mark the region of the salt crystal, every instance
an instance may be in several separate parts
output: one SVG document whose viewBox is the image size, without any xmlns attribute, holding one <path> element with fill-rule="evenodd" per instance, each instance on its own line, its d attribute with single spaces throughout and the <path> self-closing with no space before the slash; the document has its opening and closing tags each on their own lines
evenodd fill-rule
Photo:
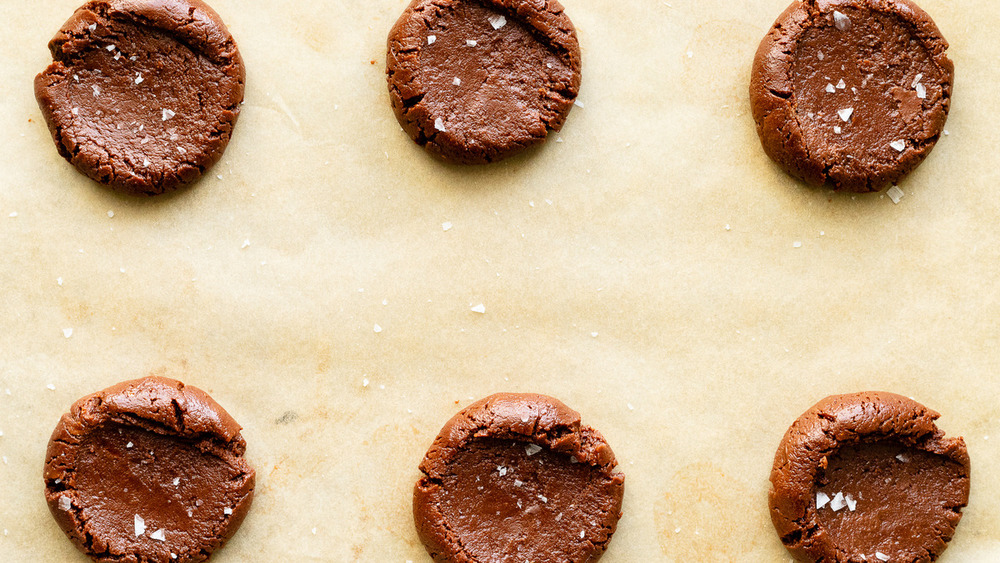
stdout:
<svg viewBox="0 0 1000 563">
<path fill-rule="evenodd" d="M 444 132 L 446 131 L 442 118 L 437 118 L 435 121 L 434 125 L 435 129 L 439 131 Z"/>
<path fill-rule="evenodd" d="M 547 504 L 548 500 L 544 495 L 539 494 L 538 497 L 542 502 Z"/>
<path fill-rule="evenodd" d="M 529 419 L 529 416 L 527 415 L 522 415 L 521 420 L 523 423 L 527 423 Z"/>
<path fill-rule="evenodd" d="M 148 158 L 144 158 L 143 162 L 143 166 L 147 168 L 150 164 L 151 163 Z"/>
<path fill-rule="evenodd" d="M 485 314 L 486 310 L 485 305 L 483 304 L 479 304 L 470 308 L 471 311 L 477 313 L 481 314 Z"/>
<path fill-rule="evenodd" d="M 488 18 L 490 23 L 495 30 L 499 29 L 503 27 L 507 24 L 506 18 L 502 15 L 496 15 Z"/>
<path fill-rule="evenodd" d="M 231 508 L 227 507 L 226 506 L 223 510 L 223 513 L 226 515 L 231 515 L 233 514 L 233 510 Z"/>
<path fill-rule="evenodd" d="M 830 501 L 830 497 L 822 491 L 817 491 L 816 496 L 816 505 L 817 509 L 820 509 L 827 505 Z"/>
<path fill-rule="evenodd" d="M 380 325 L 376 324 L 375 324 L 373 328 L 374 332 L 377 333 L 381 333 L 383 329 Z"/>
<path fill-rule="evenodd" d="M 461 84 L 461 79 L 457 77 L 455 77 L 452 82 L 454 86 L 460 86 Z"/>
<path fill-rule="evenodd" d="M 115 50 L 116 46 L 113 44 L 106 46 L 106 50 L 110 52 Z"/>
<path fill-rule="evenodd" d="M 898 460 L 903 463 L 907 463 L 909 462 L 909 458 L 903 454 L 899 454 L 895 456 L 897 460 Z"/>
<path fill-rule="evenodd" d="M 927 94 L 925 86 L 919 83 L 915 85 L 916 94 L 919 99 L 925 99 Z"/>
<path fill-rule="evenodd" d="M 922 74 L 918 73 L 914 79 L 911 85 L 911 87 L 916 88 L 916 87 L 920 82 L 923 76 Z"/>
<path fill-rule="evenodd" d="M 842 128 L 839 126 L 834 126 L 833 131 L 834 129 L 835 134 L 841 134 L 842 132 Z"/>
<path fill-rule="evenodd" d="M 520 487 L 524 485 L 523 481 L 521 481 L 517 479 L 515 479 L 514 484 L 516 487 Z"/>
<path fill-rule="evenodd" d="M 165 534 L 165 530 L 161 528 L 150 534 L 150 538 L 158 541 L 165 542 L 166 540 Z"/>
<path fill-rule="evenodd" d="M 444 231 L 448 231 L 453 228 L 453 224 L 450 222 L 446 222 L 442 223 L 442 228 Z"/>
<path fill-rule="evenodd" d="M 535 444 L 525 444 L 524 448 L 528 457 L 532 456 L 539 453 L 543 448 Z"/>
<path fill-rule="evenodd" d="M 79 82 L 79 78 L 78 74 L 73 74 L 73 77 L 74 81 Z"/>
<path fill-rule="evenodd" d="M 836 92 L 836 88 L 835 87 L 832 83 L 828 83 L 826 87 L 826 92 L 830 93 L 834 93 Z"/>
<path fill-rule="evenodd" d="M 74 107 L 73 109 L 72 107 L 71 113 L 74 115 L 79 115 L 79 109 L 78 107 Z"/>
<path fill-rule="evenodd" d="M 73 333 L 73 329 L 71 328 L 64 328 L 62 332 L 63 332 L 65 338 L 67 338 L 67 339 L 71 337 Z"/>
<path fill-rule="evenodd" d="M 897 140 L 890 143 L 890 147 L 894 149 L 898 152 L 903 152 L 906 147 L 906 142 L 903 140 Z"/>
<path fill-rule="evenodd" d="M 368 387 L 370 383 L 369 379 L 367 378 L 363 378 L 363 387 Z"/>
<path fill-rule="evenodd" d="M 585 531 L 581 529 L 579 537 L 582 539 L 585 537 Z"/>
<path fill-rule="evenodd" d="M 434 35 L 428 35 L 427 38 L 427 44 L 430 45 L 434 44 L 436 41 L 436 36 Z"/>
<path fill-rule="evenodd" d="M 115 214 L 114 213 L 112 210 L 108 210 L 110 211 L 107 211 L 107 215 L 109 218 L 113 218 Z"/>
<path fill-rule="evenodd" d="M 580 107 L 580 108 L 584 108 L 585 107 L 583 102 L 579 100 L 574 100 L 574 105 Z"/>
<path fill-rule="evenodd" d="M 802 246 L 802 242 L 798 241 L 794 241 L 792 246 L 794 247 L 792 248 L 801 248 Z"/>
<path fill-rule="evenodd" d="M 854 111 L 854 108 L 846 108 L 838 111 L 838 116 L 845 122 L 849 122 L 850 118 Z"/>
<path fill-rule="evenodd" d="M 174 117 L 175 117 L 176 113 L 174 111 L 167 109 L 163 109 L 162 112 L 161 121 L 166 121 Z"/>
<path fill-rule="evenodd" d="M 887 190 L 886 195 L 888 195 L 894 204 L 898 204 L 902 198 L 906 194 L 897 186 L 893 186 Z"/>
<path fill-rule="evenodd" d="M 63 511 L 67 511 L 71 510 L 72 506 L 72 501 L 69 496 L 59 496 L 58 508 Z"/>
<path fill-rule="evenodd" d="M 101 91 L 100 87 L 96 85 L 92 85 L 93 95 L 96 97 L 100 96 L 101 92 Z"/>
<path fill-rule="evenodd" d="M 138 85 L 139 84 L 140 84 L 145 80 L 142 76 L 142 74 L 137 72 L 136 74 L 136 78 L 134 79 L 134 83 Z"/>
<path fill-rule="evenodd" d="M 838 89 L 844 89 L 846 88 L 846 84 L 844 80 L 842 79 L 841 78 L 836 87 Z"/>
<path fill-rule="evenodd" d="M 563 514 L 561 511 L 555 518 L 555 521 L 561 521 Z"/>
<path fill-rule="evenodd" d="M 599 333 L 597 332 L 592 332 L 591 335 L 592 338 L 597 338 L 599 335 Z"/>
<path fill-rule="evenodd" d="M 854 512 L 856 509 L 857 503 L 856 498 L 855 500 L 851 494 L 845 495 L 845 500 L 847 504 L 849 511 Z"/>
<path fill-rule="evenodd" d="M 88 30 L 92 31 L 96 30 L 97 25 L 96 24 L 92 24 L 88 26 Z"/>
<path fill-rule="evenodd" d="M 834 11 L 833 18 L 834 16 L 834 23 L 837 29 L 843 31 L 849 30 L 852 25 L 850 18 L 846 15 L 838 11 Z"/>
<path fill-rule="evenodd" d="M 134 534 L 136 537 L 140 536 L 144 534 L 146 529 L 144 519 L 137 514 L 135 514 L 134 519 Z"/>
<path fill-rule="evenodd" d="M 478 43 L 477 42 L 476 40 L 466 40 L 466 42 L 467 46 L 472 47 L 476 47 Z"/>
<path fill-rule="evenodd" d="M 506 476 L 507 472 L 508 471 L 506 467 L 502 466 L 498 466 L 498 472 L 501 477 L 502 477 Z"/>
<path fill-rule="evenodd" d="M 50 384 L 45 385 L 47 386 L 45 387 L 51 391 L 54 391 L 55 389 L 55 385 L 50 383 Z"/>
<path fill-rule="evenodd" d="M 130 441 L 126 444 L 126 448 L 130 449 L 134 446 L 133 442 Z"/>
<path fill-rule="evenodd" d="M 186 149 L 183 148 L 183 147 L 177 146 L 179 147 L 176 147 L 178 152 L 182 154 L 186 154 Z"/>
<path fill-rule="evenodd" d="M 838 492 L 830 502 L 830 508 L 835 512 L 840 510 L 847 506 L 843 493 Z"/>
<path fill-rule="evenodd" d="M 875 557 L 881 561 L 889 561 L 890 559 L 891 558 L 887 555 L 879 551 L 876 551 L 875 556 Z"/>
<path fill-rule="evenodd" d="M 824 52 L 820 51 L 818 52 L 817 53 L 817 59 L 821 61 L 823 61 L 825 58 Z"/>
<path fill-rule="evenodd" d="M 172 483 L 174 486 L 178 486 L 180 482 L 180 478 L 178 477 L 172 481 Z"/>
</svg>

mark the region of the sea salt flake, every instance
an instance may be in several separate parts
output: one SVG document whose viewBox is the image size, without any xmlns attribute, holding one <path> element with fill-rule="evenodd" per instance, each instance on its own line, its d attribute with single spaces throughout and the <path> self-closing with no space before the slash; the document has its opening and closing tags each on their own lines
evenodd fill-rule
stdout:
<svg viewBox="0 0 1000 563">
<path fill-rule="evenodd" d="M 183 147 L 177 146 L 179 147 L 176 147 L 178 152 L 182 154 L 186 154 L 186 149 L 183 148 Z"/>
<path fill-rule="evenodd" d="M 837 134 L 841 134 L 842 132 L 842 128 L 839 126 L 834 126 L 834 132 Z"/>
<path fill-rule="evenodd" d="M 431 45 L 435 43 L 437 39 L 435 35 L 428 35 L 427 38 L 427 45 Z"/>
<path fill-rule="evenodd" d="M 515 479 L 514 484 L 516 487 L 520 487 L 524 485 L 523 481 L 521 481 L 517 479 Z"/>
<path fill-rule="evenodd" d="M 453 228 L 453 224 L 450 222 L 444 222 L 443 224 L 442 222 L 442 227 L 443 231 L 448 231 Z"/>
<path fill-rule="evenodd" d="M 245 249 L 249 247 L 251 244 L 249 239 L 245 239 L 241 247 L 241 249 Z"/>
<path fill-rule="evenodd" d="M 897 460 L 903 463 L 907 463 L 910 461 L 908 457 L 904 454 L 903 455 L 902 453 L 895 456 Z"/>
<path fill-rule="evenodd" d="M 925 86 L 919 83 L 914 86 L 918 99 L 926 99 L 927 92 Z"/>
<path fill-rule="evenodd" d="M 548 502 L 548 498 L 543 495 L 539 494 L 538 497 L 542 502 L 547 504 Z"/>
<path fill-rule="evenodd" d="M 233 510 L 231 508 L 227 507 L 226 506 L 223 510 L 223 513 L 226 515 L 231 515 L 233 514 Z"/>
<path fill-rule="evenodd" d="M 879 551 L 876 551 L 875 556 L 875 557 L 881 561 L 889 561 L 890 559 L 891 558 L 887 555 Z"/>
<path fill-rule="evenodd" d="M 919 84 L 923 76 L 921 73 L 918 73 L 911 84 L 911 87 L 914 88 Z"/>
<path fill-rule="evenodd" d="M 79 109 L 78 107 L 74 107 L 73 109 L 72 107 L 71 113 L 76 116 L 77 115 L 79 115 Z"/>
<path fill-rule="evenodd" d="M 116 46 L 113 44 L 106 46 L 106 50 L 110 52 L 115 50 Z"/>
<path fill-rule="evenodd" d="M 469 309 L 473 312 L 481 314 L 485 314 L 486 310 L 486 309 L 484 304 L 479 304 L 474 306 Z"/>
<path fill-rule="evenodd" d="M 842 492 L 838 492 L 830 502 L 830 508 L 835 512 L 840 510 L 847 506 L 844 496 Z"/>
<path fill-rule="evenodd" d="M 585 106 L 583 102 L 579 100 L 574 100 L 574 105 L 580 107 L 580 108 L 584 108 Z"/>
<path fill-rule="evenodd" d="M 834 93 L 836 92 L 836 88 L 835 87 L 832 83 L 828 83 L 826 87 L 826 92 L 830 93 Z"/>
<path fill-rule="evenodd" d="M 96 24 L 92 24 L 88 26 L 88 30 L 92 31 L 96 30 L 97 25 Z"/>
<path fill-rule="evenodd" d="M 488 18 L 490 23 L 495 30 L 499 29 L 503 27 L 507 24 L 506 18 L 502 15 L 495 15 Z"/>
<path fill-rule="evenodd" d="M 903 140 L 897 140 L 890 143 L 890 147 L 894 149 L 898 152 L 903 152 L 906 147 L 906 142 Z"/>
<path fill-rule="evenodd" d="M 129 441 L 126 445 L 126 448 L 130 449 L 134 447 L 134 446 L 133 442 Z"/>
<path fill-rule="evenodd" d="M 476 47 L 478 44 L 476 40 L 466 40 L 466 45 L 470 47 Z"/>
<path fill-rule="evenodd" d="M 846 88 L 846 84 L 844 80 L 842 79 L 841 78 L 836 87 L 838 89 L 844 89 Z"/>
<path fill-rule="evenodd" d="M 161 121 L 166 121 L 173 118 L 177 114 L 173 111 L 168 109 L 162 109 L 162 112 Z"/>
<path fill-rule="evenodd" d="M 585 536 L 585 531 L 583 530 L 581 530 L 579 536 L 582 540 Z"/>
<path fill-rule="evenodd" d="M 178 486 L 180 482 L 180 478 L 178 477 L 172 481 L 172 483 L 174 486 Z"/>
<path fill-rule="evenodd" d="M 166 540 L 165 534 L 165 530 L 161 528 L 150 534 L 150 538 L 157 541 L 165 542 Z"/>
<path fill-rule="evenodd" d="M 845 497 L 845 501 L 850 512 L 855 512 L 857 505 L 857 500 L 853 498 L 853 496 L 848 493 Z"/>
<path fill-rule="evenodd" d="M 817 491 L 816 496 L 816 505 L 817 509 L 820 509 L 827 505 L 830 501 L 830 497 L 825 493 L 821 491 Z"/>
<path fill-rule="evenodd" d="M 383 330 L 383 328 L 379 325 L 374 323 L 373 330 L 376 333 L 381 333 Z"/>
<path fill-rule="evenodd" d="M 71 510 L 72 506 L 72 501 L 69 496 L 60 496 L 58 503 L 58 506 L 61 511 L 67 511 Z"/>
<path fill-rule="evenodd" d="M 905 194 L 898 186 L 893 186 L 887 190 L 886 195 L 888 195 L 894 204 L 898 204 Z"/>
<path fill-rule="evenodd" d="M 151 163 L 148 158 L 144 158 L 143 162 L 143 166 L 147 168 L 150 164 Z"/>
<path fill-rule="evenodd" d="M 542 451 L 542 447 L 535 444 L 525 444 L 524 448 L 528 457 L 532 456 Z"/>
<path fill-rule="evenodd" d="M 823 52 L 822 51 L 818 51 L 817 54 L 817 59 L 821 61 L 825 60 L 825 56 Z"/>
<path fill-rule="evenodd" d="M 506 467 L 502 466 L 498 466 L 497 471 L 498 469 L 499 476 L 503 477 L 506 476 L 507 472 L 508 471 Z"/>
<path fill-rule="evenodd" d="M 146 528 L 144 519 L 137 514 L 135 514 L 134 519 L 134 535 L 137 537 L 143 535 L 145 532 Z"/>
<path fill-rule="evenodd" d="M 460 86 L 461 84 L 461 79 L 457 77 L 455 77 L 452 82 L 454 86 Z"/>
<path fill-rule="evenodd" d="M 446 131 L 443 120 L 442 118 L 437 118 L 435 121 L 434 125 L 435 129 L 439 131 L 444 132 Z"/>
<path fill-rule="evenodd" d="M 55 390 L 55 385 L 50 383 L 51 384 L 47 384 L 46 387 L 48 390 L 53 391 Z"/>
<path fill-rule="evenodd" d="M 142 74 L 137 72 L 136 74 L 136 78 L 134 79 L 134 83 L 138 85 L 139 84 L 140 84 L 145 80 L 142 76 Z"/>
<path fill-rule="evenodd" d="M 846 108 L 837 111 L 838 115 L 842 121 L 847 122 L 849 121 L 854 111 L 854 108 Z"/>
<path fill-rule="evenodd" d="M 843 31 L 849 30 L 852 26 L 852 22 L 848 16 L 838 11 L 834 11 L 833 17 L 834 19 L 834 23 L 837 29 Z"/>
<path fill-rule="evenodd" d="M 73 333 L 73 329 L 71 328 L 64 328 L 62 332 L 63 332 L 64 337 L 68 339 L 68 338 L 72 337 Z"/>
<path fill-rule="evenodd" d="M 107 211 L 107 215 L 109 218 L 113 218 L 115 214 L 114 213 L 112 210 L 108 210 L 110 211 Z"/>
</svg>

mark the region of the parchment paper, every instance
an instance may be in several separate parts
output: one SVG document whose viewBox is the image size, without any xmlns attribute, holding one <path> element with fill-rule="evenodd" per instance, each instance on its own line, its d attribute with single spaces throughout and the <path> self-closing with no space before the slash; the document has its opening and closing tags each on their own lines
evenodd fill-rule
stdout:
<svg viewBox="0 0 1000 563">
<path fill-rule="evenodd" d="M 433 161 L 401 132 L 389 106 L 384 79 L 385 37 L 407 0 L 303 2 L 211 0 L 239 42 L 249 72 L 246 103 L 229 150 L 203 182 L 174 196 L 145 200 L 120 198 L 83 177 L 58 156 L 32 96 L 32 78 L 51 61 L 45 44 L 82 0 L 2 1 L 0 208 L 0 560 L 85 562 L 54 524 L 43 501 L 41 471 L 49 432 L 75 399 L 119 381 L 155 372 L 209 391 L 242 425 L 259 478 L 254 508 L 236 537 L 212 559 L 220 563 L 288 561 L 429 562 L 413 528 L 409 503 L 418 463 L 445 420 L 473 400 L 499 390 L 540 392 L 559 397 L 607 437 L 627 475 L 624 515 L 604 562 L 788 560 L 768 520 L 766 494 L 774 451 L 788 424 L 829 393 L 884 389 L 911 396 L 942 413 L 941 428 L 967 440 L 974 467 L 971 503 L 943 562 L 1000 561 L 1000 408 L 998 184 L 1000 8 L 992 1 L 922 0 L 950 42 L 958 76 L 948 132 L 928 160 L 900 186 L 905 197 L 839 195 L 801 185 L 772 165 L 760 148 L 747 105 L 749 67 L 759 41 L 788 0 L 564 0 L 580 36 L 584 58 L 583 92 L 563 131 L 538 151 L 486 168 L 456 168 Z"/>
</svg>

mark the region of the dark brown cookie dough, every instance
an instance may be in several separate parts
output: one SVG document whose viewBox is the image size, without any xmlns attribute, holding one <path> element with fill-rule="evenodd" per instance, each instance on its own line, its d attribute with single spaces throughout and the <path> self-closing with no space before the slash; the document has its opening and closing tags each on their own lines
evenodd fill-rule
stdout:
<svg viewBox="0 0 1000 563">
<path fill-rule="evenodd" d="M 934 423 L 939 414 L 910 399 L 890 393 L 872 392 L 827 397 L 811 408 L 792 425 L 779 446 L 770 479 L 772 486 L 769 496 L 771 519 L 786 548 L 800 561 L 834 563 L 913 563 L 935 561 L 950 541 L 969 497 L 970 461 L 963 439 L 946 438 Z"/>
<path fill-rule="evenodd" d="M 856 192 L 878 191 L 903 178 L 926 158 L 942 133 L 951 102 L 954 68 L 945 51 L 949 46 L 930 17 L 909 0 L 797 0 L 779 17 L 760 45 L 753 65 L 750 93 L 752 111 L 765 152 L 788 173 L 815 185 L 828 183 L 837 189 Z"/>
<path fill-rule="evenodd" d="M 246 445 L 239 426 L 225 410 L 201 390 L 170 379 L 149 377 L 119 384 L 78 400 L 56 426 L 49 443 L 44 471 L 46 501 L 56 521 L 78 548 L 97 562 L 158 563 L 203 562 L 237 531 L 251 505 L 256 475 L 243 456 Z"/>
<path fill-rule="evenodd" d="M 529 394 L 496 394 L 474 403 L 453 417 L 443 428 L 419 466 L 423 475 L 415 486 L 413 506 L 417 532 L 434 561 L 450 563 L 483 563 L 499 561 L 544 561 L 568 563 L 597 561 L 606 549 L 621 515 L 624 475 L 616 472 L 614 454 L 599 432 L 581 424 L 579 414 L 551 397 Z"/>
<path fill-rule="evenodd" d="M 48 45 L 55 61 L 35 79 L 35 94 L 60 154 L 91 179 L 125 193 L 137 195 L 158 195 L 194 181 L 219 160 L 231 137 L 244 95 L 245 70 L 236 44 L 218 15 L 200 0 L 103 0 L 89 2 L 75 12 Z"/>
<path fill-rule="evenodd" d="M 449 162 L 464 164 L 483 164 L 498 161 L 544 141 L 549 131 L 560 129 L 572 107 L 580 86 L 581 55 L 574 27 L 557 0 L 413 0 L 393 28 L 388 39 L 387 68 L 391 103 L 401 125 L 416 143 Z"/>
</svg>

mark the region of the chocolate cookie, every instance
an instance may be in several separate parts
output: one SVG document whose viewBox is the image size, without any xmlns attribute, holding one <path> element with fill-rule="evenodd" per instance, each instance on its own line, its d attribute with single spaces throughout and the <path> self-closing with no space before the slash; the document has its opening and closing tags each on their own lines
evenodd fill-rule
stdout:
<svg viewBox="0 0 1000 563">
<path fill-rule="evenodd" d="M 764 151 L 788 173 L 815 185 L 830 184 L 835 188 L 855 192 L 877 191 L 902 178 L 922 162 L 940 137 L 950 107 L 954 69 L 946 54 L 948 44 L 928 15 L 909 0 L 797 0 L 779 17 L 760 45 L 753 65 L 750 93 L 752 110 Z"/>
<path fill-rule="evenodd" d="M 246 445 L 238 425 L 226 411 L 202 391 L 170 379 L 149 377 L 119 384 L 78 400 L 56 426 L 49 443 L 44 471 L 46 501 L 56 521 L 79 549 L 97 562 L 178 563 L 205 561 L 237 531 L 250 507 L 255 483 L 255 472 L 243 457 Z"/>
<path fill-rule="evenodd" d="M 951 539 L 969 497 L 970 461 L 963 439 L 946 438 L 934 423 L 939 414 L 908 398 L 889 393 L 871 392 L 827 397 L 803 414 L 788 430 L 777 451 L 771 476 L 772 489 L 769 494 L 771 519 L 785 546 L 800 561 L 835 563 L 889 562 L 912 563 L 935 561 Z"/>
<path fill-rule="evenodd" d="M 418 533 L 434 561 L 452 563 L 508 561 L 557 561 L 564 563 L 597 561 L 606 549 L 621 515 L 624 475 L 615 471 L 615 456 L 599 432 L 581 424 L 579 414 L 551 397 L 529 394 L 496 394 L 474 403 L 453 417 L 443 428 L 420 465 L 422 475 L 414 490 L 413 510 Z"/>
<path fill-rule="evenodd" d="M 398 121 L 415 142 L 447 161 L 463 164 L 483 164 L 498 161 L 544 141 L 549 130 L 559 130 L 571 109 L 580 87 L 581 57 L 575 29 L 557 0 L 413 0 L 391 31 L 388 40 L 387 67 L 390 96 Z"/>
<path fill-rule="evenodd" d="M 91 179 L 125 193 L 140 195 L 158 195 L 194 181 L 220 159 L 229 141 L 243 101 L 245 76 L 244 65 L 234 40 L 218 15 L 200 0 L 105 0 L 88 2 L 74 13 L 48 45 L 55 61 L 35 79 L 35 94 L 60 154 Z"/>
</svg>

